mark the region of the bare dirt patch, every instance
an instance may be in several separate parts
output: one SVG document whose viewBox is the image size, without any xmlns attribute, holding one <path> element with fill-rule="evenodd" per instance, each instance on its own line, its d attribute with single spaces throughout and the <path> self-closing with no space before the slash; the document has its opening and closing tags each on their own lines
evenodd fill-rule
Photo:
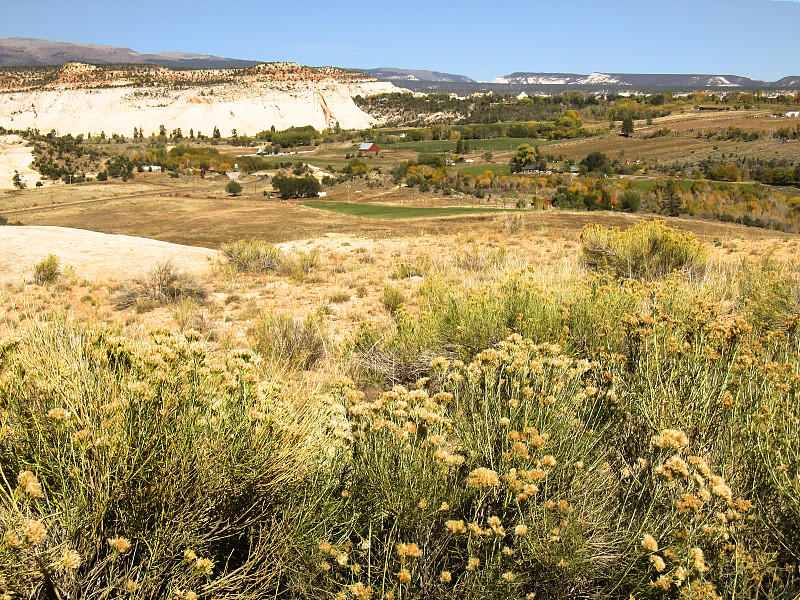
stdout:
<svg viewBox="0 0 800 600">
<path fill-rule="evenodd" d="M 204 273 L 217 256 L 217 252 L 203 248 L 184 246 L 148 239 L 119 235 L 112 235 L 83 230 L 49 226 L 28 227 L 0 227 L 0 281 L 19 280 L 30 275 L 33 264 L 48 254 L 59 256 L 62 266 L 71 265 L 79 277 L 96 280 L 111 278 L 120 280 L 147 269 L 157 262 L 172 259 L 182 270 L 193 273 Z"/>
<path fill-rule="evenodd" d="M 22 183 L 29 187 L 34 186 L 40 177 L 39 173 L 31 168 L 34 157 L 32 147 L 27 146 L 24 139 L 16 135 L 0 135 L 0 189 L 15 189 L 12 180 L 15 172 L 19 172 Z"/>
</svg>

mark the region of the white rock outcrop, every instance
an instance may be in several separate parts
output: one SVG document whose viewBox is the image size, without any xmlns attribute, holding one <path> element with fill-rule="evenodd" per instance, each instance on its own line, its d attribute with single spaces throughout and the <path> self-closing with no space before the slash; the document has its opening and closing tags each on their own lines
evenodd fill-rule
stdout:
<svg viewBox="0 0 800 600">
<path fill-rule="evenodd" d="M 342 128 L 367 128 L 377 121 L 355 105 L 353 97 L 399 90 L 391 84 L 330 69 L 313 69 L 292 64 L 273 63 L 260 70 L 216 72 L 177 72 L 159 68 L 152 73 L 154 80 L 140 86 L 143 74 L 122 71 L 112 73 L 88 66 L 73 63 L 61 67 L 55 75 L 55 81 L 36 85 L 20 80 L 0 88 L 0 126 L 16 130 L 35 128 L 43 132 L 54 130 L 59 134 L 115 133 L 131 136 L 135 127 L 147 135 L 158 132 L 162 125 L 170 132 L 179 127 L 186 136 L 191 129 L 209 136 L 216 126 L 225 137 L 235 128 L 239 135 L 256 133 L 274 126 L 277 131 L 293 126 L 311 125 L 320 130 L 339 123 Z M 197 82 L 202 76 L 212 80 L 207 84 Z"/>
</svg>

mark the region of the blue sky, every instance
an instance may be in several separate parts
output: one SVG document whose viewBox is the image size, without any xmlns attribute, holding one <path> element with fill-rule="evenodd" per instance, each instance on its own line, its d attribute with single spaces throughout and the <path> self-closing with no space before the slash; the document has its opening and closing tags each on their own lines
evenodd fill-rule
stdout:
<svg viewBox="0 0 800 600">
<path fill-rule="evenodd" d="M 789 0 L 631 0 L 503 1 L 369 0 L 270 0 L 229 2 L 192 0 L 0 0 L 3 16 L 0 23 L 0 36 L 33 37 L 60 41 L 125 46 L 144 53 L 174 50 L 267 61 L 284 60 L 315 66 L 420 68 L 462 74 L 484 81 L 516 71 L 553 72 L 706 73 L 742 75 L 771 81 L 787 75 L 799 75 L 800 2 Z"/>
</svg>

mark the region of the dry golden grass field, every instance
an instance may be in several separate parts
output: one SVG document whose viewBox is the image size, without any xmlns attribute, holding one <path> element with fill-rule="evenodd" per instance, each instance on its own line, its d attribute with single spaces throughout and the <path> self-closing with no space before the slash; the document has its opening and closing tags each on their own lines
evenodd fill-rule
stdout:
<svg viewBox="0 0 800 600">
<path fill-rule="evenodd" d="M 695 162 L 710 157 L 719 158 L 723 153 L 767 159 L 776 158 L 787 158 L 795 162 L 800 156 L 800 149 L 796 141 L 788 142 L 769 137 L 769 133 L 781 127 L 794 127 L 798 121 L 790 118 L 773 118 L 763 111 L 700 111 L 679 113 L 654 119 L 651 126 L 642 121 L 636 121 L 634 133 L 629 139 L 620 135 L 618 123 L 616 129 L 598 137 L 568 141 L 547 147 L 547 152 L 578 160 L 593 152 L 603 152 L 611 158 L 618 158 L 632 162 L 636 160 L 661 162 Z M 699 137 L 699 133 L 712 132 L 723 134 L 729 127 L 738 127 L 748 132 L 766 132 L 767 135 L 757 140 L 748 142 Z M 673 131 L 669 136 L 646 139 L 647 136 L 665 127 Z"/>
<path fill-rule="evenodd" d="M 246 344 L 246 331 L 263 311 L 280 310 L 301 314 L 331 308 L 325 319 L 348 333 L 363 318 L 389 317 L 379 304 L 383 289 L 400 263 L 438 264 L 443 269 L 460 252 L 501 250 L 515 264 L 537 268 L 573 270 L 578 263 L 582 227 L 594 223 L 623 229 L 654 216 L 604 212 L 538 211 L 508 211 L 485 215 L 389 220 L 345 216 L 304 206 L 298 202 L 247 198 L 208 198 L 178 194 L 70 205 L 17 215 L 28 225 L 55 225 L 215 249 L 230 241 L 255 239 L 278 244 L 291 256 L 314 256 L 307 274 L 260 275 L 230 274 L 221 255 L 209 262 L 206 270 L 192 266 L 212 292 L 207 303 L 191 306 L 192 320 L 169 306 L 147 309 L 114 310 L 109 296 L 123 282 L 146 272 L 158 262 L 157 250 L 137 254 L 134 239 L 115 264 L 93 238 L 81 242 L 66 229 L 54 232 L 81 257 L 80 266 L 62 262 L 63 277 L 53 286 L 41 287 L 31 282 L 32 264 L 55 250 L 44 237 L 14 258 L 20 263 L 5 271 L 1 328 L 10 332 L 31 315 L 62 306 L 80 318 L 94 318 L 149 327 L 186 328 L 198 317 L 205 327 L 230 331 L 239 344 Z M 675 218 L 668 220 L 669 225 L 695 234 L 708 245 L 714 258 L 727 264 L 756 259 L 768 253 L 788 259 L 798 248 L 797 236 L 718 222 Z M 443 206 L 445 201 L 431 197 L 415 200 L 413 193 L 389 190 L 362 199 L 398 205 Z M 410 300 L 423 278 L 400 279 L 399 284 Z M 93 276 L 87 266 L 103 252 L 103 277 Z M 181 270 L 181 246 L 162 251 Z M 7 227 L 4 232 L 13 237 L 15 228 Z"/>
</svg>

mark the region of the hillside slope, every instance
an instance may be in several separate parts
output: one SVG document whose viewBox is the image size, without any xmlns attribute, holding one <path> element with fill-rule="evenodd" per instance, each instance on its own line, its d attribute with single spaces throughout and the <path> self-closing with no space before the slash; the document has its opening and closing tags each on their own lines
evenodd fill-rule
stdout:
<svg viewBox="0 0 800 600">
<path fill-rule="evenodd" d="M 278 130 L 293 126 L 311 125 L 320 130 L 338 123 L 344 128 L 366 128 L 375 123 L 374 119 L 359 109 L 352 101 L 352 96 L 397 91 L 393 85 L 364 75 L 333 68 L 310 68 L 291 63 L 269 63 L 246 69 L 178 70 L 150 65 L 101 66 L 70 62 L 60 67 L 16 68 L 0 69 L 0 126 L 17 130 L 31 128 L 47 131 L 54 129 L 60 134 L 98 132 L 132 135 L 134 126 L 148 135 L 163 126 L 169 131 L 179 128 L 210 134 L 215 126 L 226 136 L 235 128 L 239 134 L 252 134 L 274 126 Z"/>
</svg>

